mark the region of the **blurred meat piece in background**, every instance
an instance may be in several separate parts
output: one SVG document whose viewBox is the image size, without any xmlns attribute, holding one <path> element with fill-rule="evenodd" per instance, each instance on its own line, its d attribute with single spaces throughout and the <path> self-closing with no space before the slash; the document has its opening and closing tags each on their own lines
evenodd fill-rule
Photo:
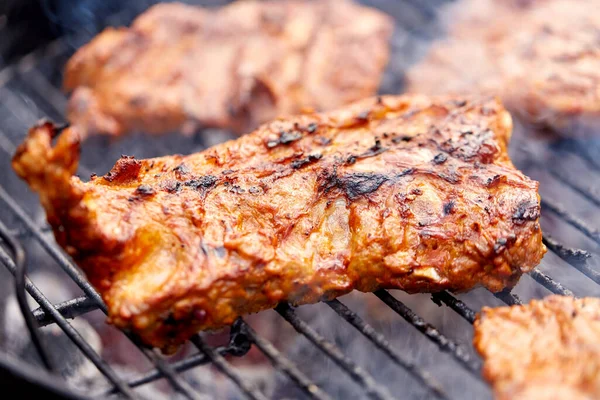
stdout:
<svg viewBox="0 0 600 400">
<path fill-rule="evenodd" d="M 508 108 L 525 121 L 551 128 L 563 135 L 579 135 L 588 133 L 600 114 L 600 3 L 595 0 L 537 0 L 521 1 L 464 0 L 451 7 L 446 17 L 450 24 L 448 38 L 436 43 L 422 62 L 415 65 L 408 73 L 409 91 L 429 93 L 462 92 L 491 92 L 500 94 Z"/>
<path fill-rule="evenodd" d="M 474 345 L 485 361 L 483 375 L 493 384 L 497 399 L 583 399 L 599 398 L 600 391 L 600 299 L 592 298 L 575 299 L 571 297 L 551 296 L 543 300 L 533 300 L 529 305 L 495 308 L 484 308 L 475 325 Z"/>
<path fill-rule="evenodd" d="M 214 10 L 174 3 L 156 5 L 136 19 L 131 28 L 108 28 L 76 53 L 66 66 L 64 88 L 73 92 L 69 106 L 69 119 L 85 134 L 100 133 L 120 135 L 128 131 L 143 131 L 157 133 L 180 130 L 189 131 L 202 126 L 226 128 L 242 133 L 279 115 L 297 113 L 306 108 L 319 110 L 336 107 L 375 94 L 389 56 L 388 42 L 393 30 L 393 20 L 380 12 L 342 0 L 313 1 L 292 0 L 288 1 L 242 1 Z"/>
</svg>

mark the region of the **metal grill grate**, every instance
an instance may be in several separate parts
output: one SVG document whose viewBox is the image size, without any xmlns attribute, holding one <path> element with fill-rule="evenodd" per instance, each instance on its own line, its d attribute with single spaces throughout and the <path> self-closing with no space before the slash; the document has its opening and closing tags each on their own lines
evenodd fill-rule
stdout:
<svg viewBox="0 0 600 400">
<path fill-rule="evenodd" d="M 226 346 L 211 347 L 198 334 L 191 339 L 198 352 L 182 360 L 169 362 L 155 351 L 143 347 L 133 335 L 126 334 L 131 341 L 155 367 L 147 373 L 127 381 L 92 348 L 68 320 L 96 310 L 107 311 L 101 298 L 72 263 L 48 236 L 48 227 L 37 224 L 20 203 L 18 191 L 8 189 L 0 185 L 0 201 L 6 208 L 0 216 L 15 221 L 18 228 L 10 230 L 0 219 L 0 260 L 15 277 L 16 288 L 25 316 L 30 316 L 31 335 L 47 368 L 53 370 L 51 346 L 44 345 L 35 327 L 57 324 L 113 386 L 105 395 L 118 393 L 127 398 L 138 398 L 135 388 L 163 378 L 185 398 L 195 399 L 200 397 L 180 373 L 203 364 L 212 364 L 233 382 L 246 397 L 253 399 L 264 399 L 265 395 L 249 382 L 245 381 L 225 357 L 242 357 L 254 346 L 283 374 L 309 398 L 330 399 L 329 394 L 309 379 L 305 373 L 241 318 L 231 328 L 229 342 Z M 24 102 L 12 85 L 18 80 L 20 91 L 25 91 L 42 113 L 58 120 L 64 120 L 62 113 L 67 101 L 54 80 L 42 71 L 41 63 L 53 65 L 55 70 L 60 70 L 71 49 L 66 39 L 58 39 L 0 70 L 0 103 L 17 119 L 30 119 L 39 115 L 21 116 L 32 105 Z M 385 386 L 380 384 L 337 345 L 326 338 L 296 313 L 295 309 L 286 304 L 280 304 L 275 311 L 315 347 L 360 385 L 366 396 L 375 399 L 389 399 L 394 397 Z M 34 283 L 25 276 L 24 241 L 36 241 L 83 292 L 84 296 L 53 305 Z M 333 311 L 372 343 L 393 363 L 402 368 L 436 398 L 451 398 L 437 379 L 391 344 L 382 334 L 338 299 L 326 303 Z M 374 295 L 438 347 L 439 351 L 447 353 L 476 378 L 480 379 L 481 360 L 471 356 L 465 345 L 452 340 L 426 321 L 388 291 L 379 290 Z M 591 254 L 583 250 L 571 248 L 548 236 L 543 239 L 550 252 L 594 282 L 600 285 L 600 274 L 590 262 Z M 409 10 L 423 20 L 431 19 L 434 8 L 429 6 L 443 1 L 420 2 L 404 1 L 402 10 L 386 1 L 373 1 L 373 3 L 393 15 L 407 32 L 420 35 L 415 17 L 408 19 L 402 11 Z M 544 196 L 542 207 L 545 213 L 550 213 L 596 243 L 600 244 L 600 233 L 550 197 Z M 561 184 L 568 186 L 588 201 L 598 206 L 600 201 L 592 189 L 570 179 L 564 171 L 538 161 L 536 166 L 546 170 Z M 431 295 L 433 303 L 447 306 L 471 325 L 474 321 L 476 312 L 463 301 L 447 292 Z M 535 269 L 529 276 L 553 294 L 573 295 L 572 291 L 546 273 Z M 4 159 L 10 157 L 24 132 L 7 131 L 0 125 L 0 153 Z M 503 302 L 510 305 L 522 303 L 518 296 L 508 291 L 493 294 Z M 600 170 L 594 160 L 577 151 L 571 151 L 572 155 L 582 159 L 597 174 Z M 41 306 L 30 313 L 25 300 L 25 291 Z M 401 62 L 392 69 L 392 73 L 403 67 Z M 82 167 L 79 171 L 89 175 L 87 168 Z M 398 80 L 387 80 L 390 87 Z M 560 150 L 547 148 L 556 155 Z M 397 28 L 396 36 L 404 34 Z"/>
</svg>

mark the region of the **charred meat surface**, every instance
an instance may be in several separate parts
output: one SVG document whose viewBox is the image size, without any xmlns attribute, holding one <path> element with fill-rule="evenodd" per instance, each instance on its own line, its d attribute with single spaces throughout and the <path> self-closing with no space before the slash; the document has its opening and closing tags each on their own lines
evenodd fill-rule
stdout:
<svg viewBox="0 0 600 400">
<path fill-rule="evenodd" d="M 196 331 L 229 325 L 237 316 L 270 308 L 283 301 L 299 304 L 334 298 L 355 289 L 365 291 L 394 287 L 408 292 L 465 291 L 481 284 L 494 291 L 515 285 L 521 275 L 539 263 L 545 251 L 538 221 L 540 208 L 537 183 L 516 170 L 506 152 L 512 126 L 510 116 L 496 99 L 411 96 L 385 97 L 364 100 L 331 112 L 278 119 L 245 136 L 189 156 L 172 156 L 143 160 L 123 156 L 108 174 L 85 183 L 74 175 L 79 159 L 79 136 L 75 128 L 66 129 L 51 146 L 56 130 L 49 122 L 33 127 L 13 159 L 14 170 L 39 194 L 57 240 L 84 271 L 106 301 L 111 323 L 137 332 L 146 343 L 171 351 Z M 444 162 L 434 162 L 441 152 L 446 155 Z"/>
<path fill-rule="evenodd" d="M 184 131 L 200 127 L 221 127 L 244 133 L 280 115 L 294 114 L 306 109 L 318 110 L 335 108 L 375 94 L 389 56 L 388 42 L 393 29 L 393 20 L 381 12 L 343 0 L 310 1 L 306 0 L 261 1 L 238 1 L 218 9 L 208 9 L 176 3 L 158 4 L 139 16 L 129 28 L 108 28 L 77 52 L 68 62 L 65 73 L 64 89 L 73 92 L 69 104 L 69 119 L 84 134 L 100 133 L 118 135 L 134 130 L 155 133 L 180 130 Z"/>
<path fill-rule="evenodd" d="M 432 94 L 440 93 L 485 92 L 500 94 L 507 108 L 527 122 L 551 128 L 563 135 L 582 135 L 590 132 L 590 127 L 596 126 L 600 120 L 600 4 L 595 0 L 532 0 L 528 1 L 462 0 L 448 11 L 446 17 L 450 22 L 448 37 L 434 44 L 425 59 L 408 72 L 409 91 Z"/>
<path fill-rule="evenodd" d="M 600 397 L 600 303 L 600 299 L 592 298 L 575 299 L 570 297 L 551 296 L 541 300 L 534 300 L 528 305 L 494 308 L 484 308 L 475 325 L 474 345 L 485 361 L 483 371 L 485 378 L 493 384 L 496 396 L 498 400 L 519 399 L 549 400 L 554 399 L 595 399 Z"/>
</svg>

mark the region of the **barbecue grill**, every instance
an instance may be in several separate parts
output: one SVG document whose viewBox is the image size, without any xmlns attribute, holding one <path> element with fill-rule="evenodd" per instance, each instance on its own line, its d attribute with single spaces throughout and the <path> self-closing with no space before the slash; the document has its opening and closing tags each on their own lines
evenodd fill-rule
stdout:
<svg viewBox="0 0 600 400">
<path fill-rule="evenodd" d="M 195 334 L 183 355 L 167 358 L 140 344 L 135 336 L 122 332 L 131 343 L 127 351 L 141 354 L 150 368 L 134 375 L 120 373 L 118 363 L 101 351 L 77 328 L 76 321 L 107 311 L 102 299 L 54 241 L 37 200 L 10 171 L 10 158 L 31 124 L 43 116 L 63 123 L 66 98 L 60 89 L 63 65 L 76 48 L 105 26 L 127 24 L 152 2 L 137 1 L 77 17 L 77 11 L 57 2 L 44 2 L 39 14 L 27 13 L 29 21 L 21 20 L 25 13 L 0 15 L 0 156 L 3 173 L 0 178 L 0 261 L 15 279 L 0 279 L 0 293 L 5 303 L 15 294 L 29 334 L 35 353 L 21 360 L 13 355 L 5 333 L 0 338 L 0 382 L 14 384 L 23 394 L 41 394 L 62 398 L 81 398 L 116 395 L 128 398 L 145 397 L 139 388 L 162 380 L 161 390 L 174 398 L 201 399 L 206 390 L 188 377 L 190 370 L 217 371 L 238 389 L 224 398 L 303 398 L 326 399 L 343 397 L 338 389 L 332 390 L 331 379 L 346 379 L 352 398 L 479 398 L 492 395 L 480 376 L 481 362 L 470 347 L 470 325 L 481 305 L 522 304 L 522 298 L 541 297 L 553 293 L 564 295 L 600 295 L 600 256 L 600 232 L 592 226 L 599 223 L 600 190 L 592 185 L 600 175 L 599 142 L 592 139 L 560 141 L 534 138 L 526 134 L 530 127 L 517 126 L 510 152 L 518 168 L 541 182 L 544 240 L 549 252 L 539 268 L 524 277 L 514 290 L 493 294 L 481 289 L 459 296 L 447 292 L 411 296 L 395 291 L 380 290 L 372 294 L 356 294 L 320 304 L 295 308 L 283 303 L 274 310 L 280 317 L 274 323 L 291 326 L 295 332 L 284 346 L 261 334 L 260 324 L 239 318 L 230 329 L 226 342 L 215 345 L 209 334 Z M 403 70 L 421 56 L 429 41 L 441 34 L 435 13 L 444 0 L 372 0 L 363 2 L 381 9 L 396 18 L 391 61 L 380 92 L 397 93 L 402 90 Z M 227 132 L 214 129 L 189 138 L 131 136 L 117 142 L 104 138 L 93 138 L 84 144 L 80 173 L 85 178 L 93 170 L 107 170 L 122 151 L 141 157 L 196 151 L 233 136 Z M 58 372 L 63 370 L 60 352 L 67 352 L 59 337 L 69 342 L 69 351 L 89 361 L 105 379 L 106 387 L 93 393 L 67 384 Z M 59 275 L 70 292 L 82 294 L 66 301 L 53 302 L 50 295 L 28 278 L 27 269 L 33 274 L 47 271 Z M 244 359 L 252 354 L 264 364 L 271 362 L 276 389 L 264 390 L 242 373 Z M 342 330 L 359 337 L 368 355 L 357 357 L 356 347 L 338 335 Z M 385 331 L 392 322 L 418 339 L 412 341 Z M 370 307 L 385 308 L 385 321 L 373 320 Z M 35 33 L 27 28 L 33 18 L 42 16 L 53 23 L 46 26 L 38 18 Z M 44 326 L 58 326 L 53 335 L 42 332 Z M 39 307 L 31 311 L 27 292 Z M 441 329 L 426 321 L 441 321 Z M 394 383 L 397 378 L 402 383 L 401 392 Z M 420 346 L 427 357 L 413 350 Z M 458 388 L 452 383 L 453 378 L 462 382 Z M 201 2 L 213 6 L 224 1 Z M 374 356 L 377 366 L 367 361 Z"/>
</svg>

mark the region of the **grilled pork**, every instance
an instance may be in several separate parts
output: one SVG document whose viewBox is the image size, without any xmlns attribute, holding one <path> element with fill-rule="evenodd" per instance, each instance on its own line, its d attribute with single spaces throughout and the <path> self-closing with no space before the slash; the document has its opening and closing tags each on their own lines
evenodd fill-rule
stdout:
<svg viewBox="0 0 600 400">
<path fill-rule="evenodd" d="M 73 175 L 78 165 L 79 139 L 76 128 L 67 128 L 52 147 L 51 140 L 58 132 L 49 122 L 33 127 L 13 159 L 14 170 L 39 194 L 57 240 L 84 271 L 106 301 L 112 324 L 136 331 L 147 343 L 170 351 L 196 331 L 228 325 L 241 315 L 270 308 L 283 301 L 300 304 L 336 297 L 354 290 L 373 291 L 379 288 L 398 288 L 409 292 L 464 291 L 481 284 L 494 291 L 515 285 L 521 274 L 537 266 L 545 251 L 538 221 L 540 209 L 537 183 L 514 168 L 505 150 L 511 133 L 511 117 L 495 98 L 469 98 L 402 96 L 364 100 L 333 112 L 278 119 L 245 136 L 189 156 L 177 155 L 144 160 L 123 156 L 107 174 L 85 183 Z"/>
<path fill-rule="evenodd" d="M 409 91 L 433 94 L 437 93 L 488 92 L 500 95 L 508 108 L 526 121 L 551 128 L 564 135 L 576 135 L 589 133 L 590 127 L 597 126 L 600 114 L 600 42 L 597 35 L 600 30 L 600 4 L 595 0 L 532 0 L 528 1 L 462 0 L 449 13 L 448 18 L 451 22 L 447 39 L 435 43 L 423 61 L 415 65 L 408 73 Z"/>
<path fill-rule="evenodd" d="M 342 0 L 309 1 L 305 0 L 265 1 L 250 0 L 237 2 L 219 9 L 212 10 L 176 3 L 156 5 L 137 18 L 130 28 L 108 28 L 76 53 L 66 66 L 64 87 L 73 92 L 69 104 L 69 119 L 82 134 L 99 133 L 118 135 L 134 130 L 152 133 L 181 130 L 202 126 L 229 128 L 242 134 L 279 115 L 299 112 L 305 108 L 317 109 L 333 108 L 373 95 L 376 91 L 389 55 L 388 41 L 393 29 L 392 20 L 381 12 Z"/>
<path fill-rule="evenodd" d="M 551 296 L 541 300 L 533 300 L 529 305 L 495 308 L 484 308 L 475 325 L 474 345 L 485 361 L 483 374 L 493 385 L 497 400 L 519 399 L 528 400 L 573 399 L 582 400 L 600 398 L 600 299 L 592 298 L 576 299 L 568 297 Z"/>
</svg>

